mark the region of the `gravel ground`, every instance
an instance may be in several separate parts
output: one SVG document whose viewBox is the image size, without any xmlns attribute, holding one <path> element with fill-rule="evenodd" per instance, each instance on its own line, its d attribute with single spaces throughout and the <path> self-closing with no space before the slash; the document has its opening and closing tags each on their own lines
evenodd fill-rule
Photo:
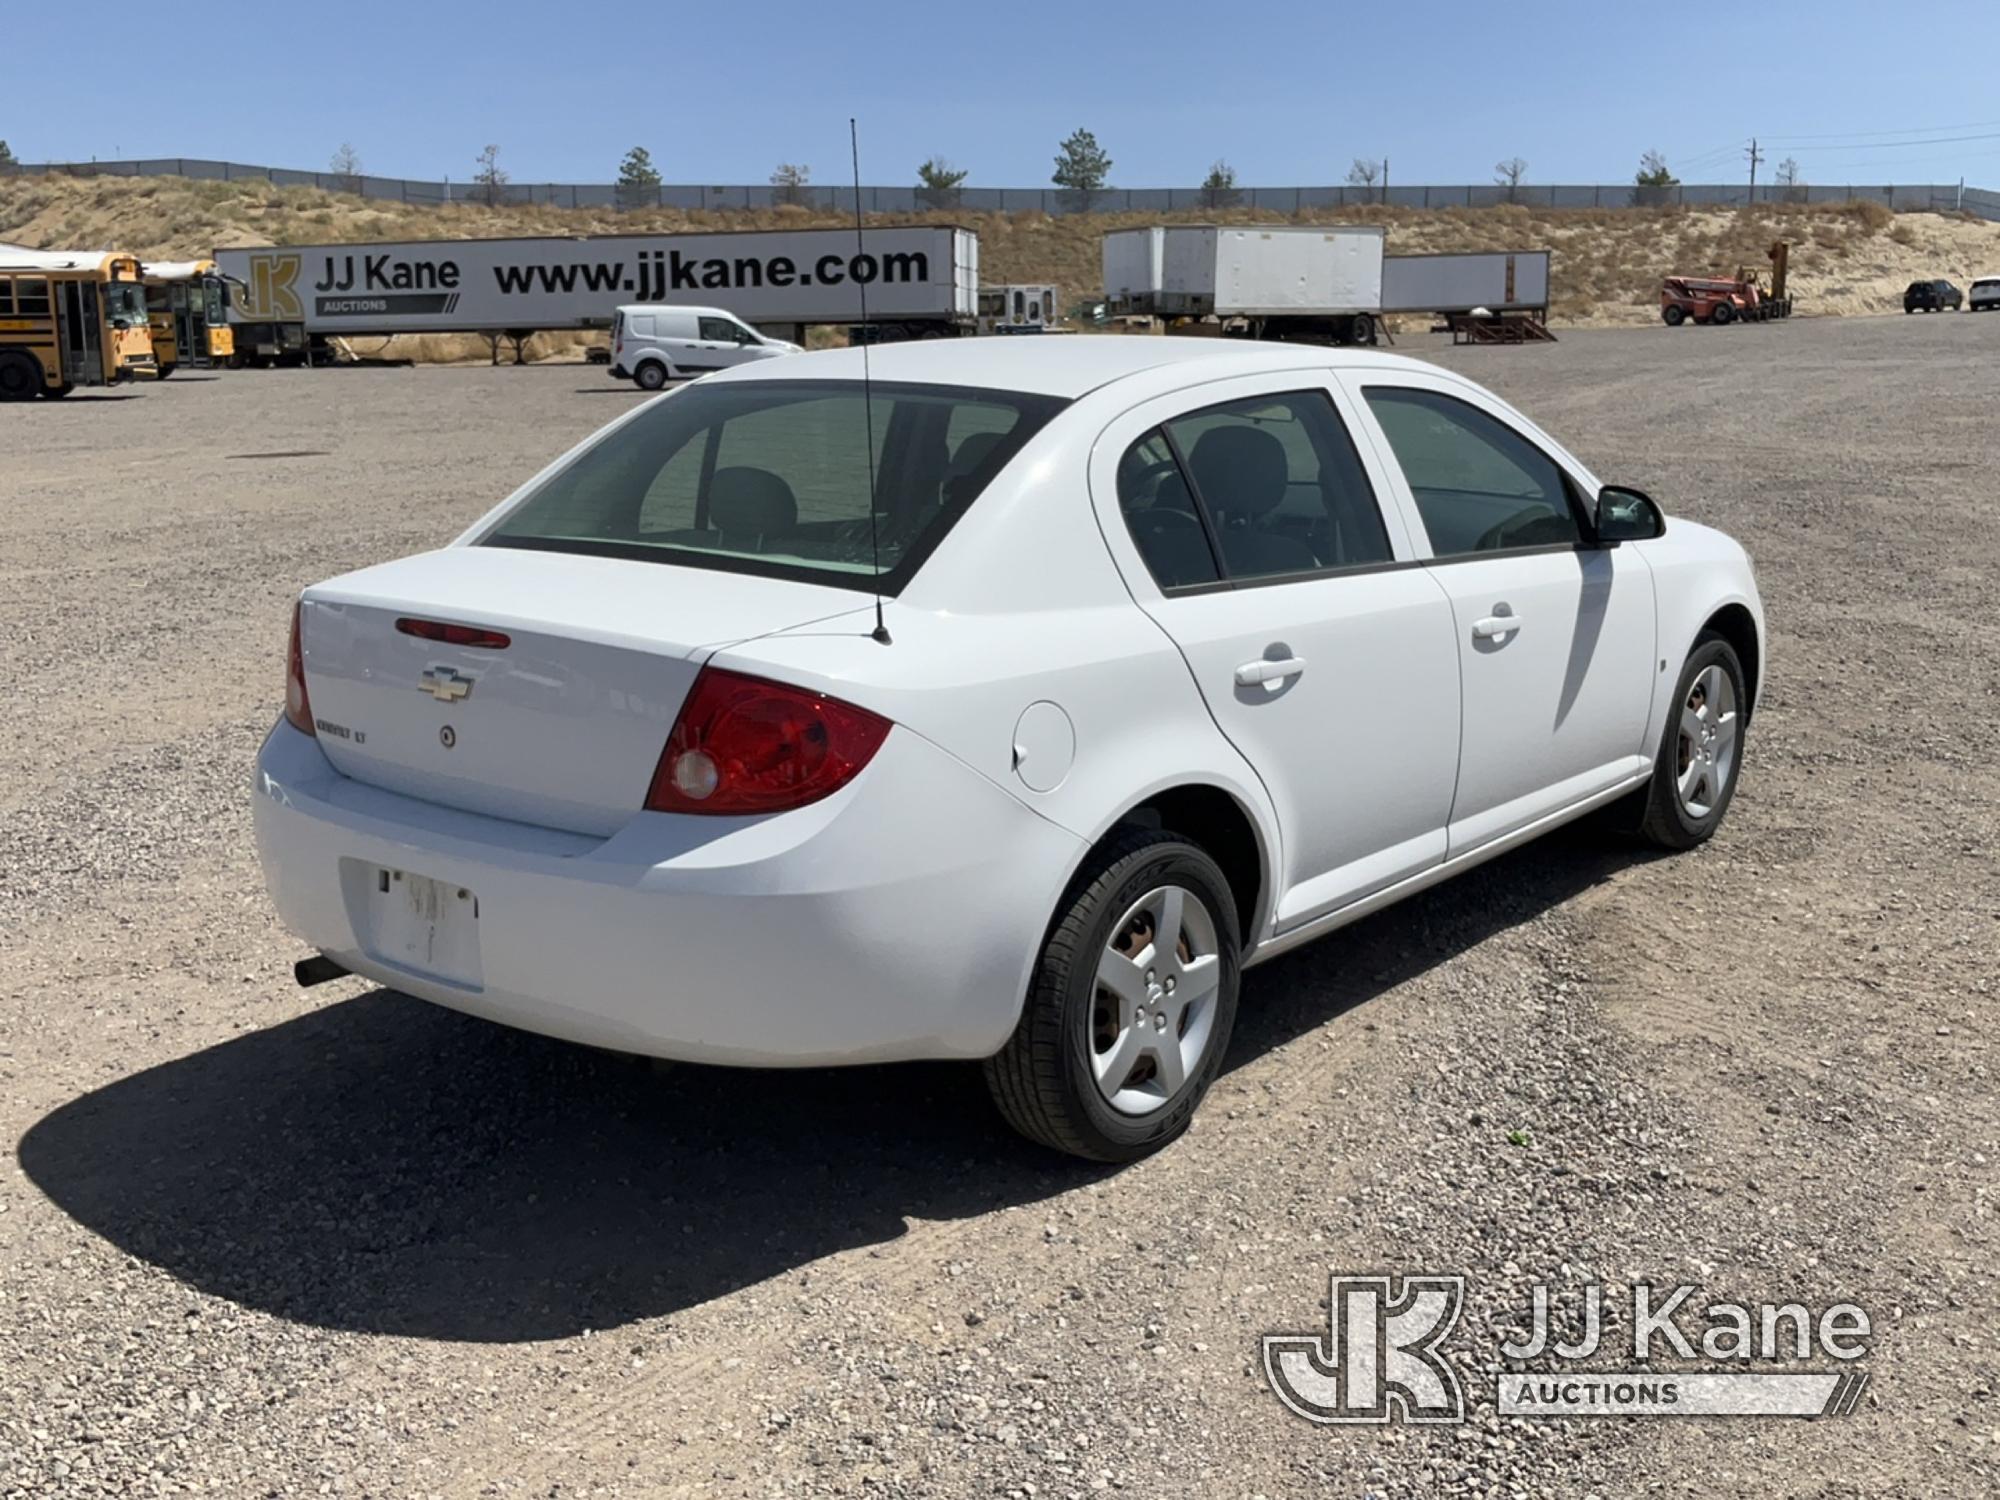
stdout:
<svg viewBox="0 0 2000 1500">
<path fill-rule="evenodd" d="M 2000 928 L 1993 643 L 1998 319 L 1948 317 L 1572 334 L 1555 348 L 1458 350 L 1405 343 L 1495 385 L 1612 476 L 1742 537 L 1756 557 L 1773 628 L 1769 687 L 1728 824 L 1701 852 L 1660 860 L 1574 832 L 1529 848 L 1250 975 L 1229 1067 L 1188 1139 L 1166 1155 L 1115 1173 L 1045 1157 L 1000 1130 L 970 1069 L 934 1066 L 780 1075 L 647 1066 L 497 1029 L 353 981 L 296 991 L 248 840 L 247 767 L 278 702 L 288 601 L 308 581 L 445 539 L 553 453 L 637 398 L 588 368 L 240 373 L 0 410 L 0 1123 L 16 1154 L 0 1188 L 0 1494 L 685 1495 L 1973 1495 L 2000 1487 L 1993 1044 Z M 1493 1347 L 1535 1279 L 1697 1282 L 1739 1300 L 1857 1301 L 1874 1317 L 1869 1396 L 1855 1416 L 1827 1421 L 1501 1421 L 1491 1414 Z M 1321 1428 L 1287 1415 L 1261 1379 L 1258 1335 L 1322 1327 L 1330 1271 L 1463 1271 L 1473 1286 L 1455 1347 L 1483 1404 L 1465 1428 Z"/>
</svg>

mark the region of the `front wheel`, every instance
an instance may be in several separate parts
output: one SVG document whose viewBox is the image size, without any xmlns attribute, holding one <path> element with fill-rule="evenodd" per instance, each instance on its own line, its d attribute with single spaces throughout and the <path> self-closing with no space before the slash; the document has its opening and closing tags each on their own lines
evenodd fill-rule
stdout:
<svg viewBox="0 0 2000 1500">
<path fill-rule="evenodd" d="M 1678 305 L 1668 305 L 1663 311 L 1663 318 L 1667 326 L 1672 327 L 1681 326 L 1685 319 L 1686 315 L 1685 309 Z"/>
<path fill-rule="evenodd" d="M 44 386 L 42 370 L 38 361 L 25 354 L 12 351 L 0 354 L 0 401 L 28 400 L 37 394 Z"/>
<path fill-rule="evenodd" d="M 1705 634 L 1698 639 L 1680 674 L 1649 788 L 1640 833 L 1651 842 L 1672 850 L 1689 850 L 1712 836 L 1725 814 L 1738 781 L 1744 744 L 1744 717 L 1749 702 L 1743 670 L 1734 648 L 1719 635 Z"/>
<path fill-rule="evenodd" d="M 1083 1158 L 1111 1162 L 1135 1161 L 1180 1136 L 1222 1065 L 1237 1006 L 1239 940 L 1234 902 L 1226 879 L 1208 853 L 1168 832 L 1136 830 L 1100 849 L 1077 875 L 1052 923 L 1014 1035 L 984 1066 L 987 1083 L 1000 1112 L 1017 1131 L 1044 1145 Z"/>
<path fill-rule="evenodd" d="M 1736 315 L 1732 305 L 1725 303 L 1719 303 L 1712 309 L 1709 322 L 1716 326 L 1722 326 L 1731 323 Z"/>
</svg>

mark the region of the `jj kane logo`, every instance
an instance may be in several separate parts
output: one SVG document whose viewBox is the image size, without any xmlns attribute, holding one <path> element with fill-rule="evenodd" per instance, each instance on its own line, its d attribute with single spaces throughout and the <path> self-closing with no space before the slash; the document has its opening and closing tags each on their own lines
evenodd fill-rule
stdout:
<svg viewBox="0 0 2000 1500">
<path fill-rule="evenodd" d="M 1854 1303 L 1836 1303 L 1815 1314 L 1802 1303 L 1696 1302 L 1696 1286 L 1630 1288 L 1629 1344 L 1614 1346 L 1606 1337 L 1605 1292 L 1597 1283 L 1584 1285 L 1571 1339 L 1553 1327 L 1549 1286 L 1537 1281 L 1524 1316 L 1525 1332 L 1501 1343 L 1494 1406 L 1502 1416 L 1836 1416 L 1857 1409 L 1869 1378 L 1852 1364 L 1866 1354 L 1872 1330 L 1868 1314 Z M 1463 1312 L 1467 1279 L 1457 1275 L 1335 1275 L 1331 1279 L 1325 1332 L 1267 1335 L 1262 1342 L 1266 1378 L 1285 1407 L 1315 1423 L 1463 1422 L 1466 1397 L 1459 1375 L 1443 1352 Z M 1831 1368 L 1773 1370 L 1772 1363 L 1833 1361 Z M 1658 1360 L 1706 1363 L 1719 1368 L 1661 1370 Z"/>
</svg>

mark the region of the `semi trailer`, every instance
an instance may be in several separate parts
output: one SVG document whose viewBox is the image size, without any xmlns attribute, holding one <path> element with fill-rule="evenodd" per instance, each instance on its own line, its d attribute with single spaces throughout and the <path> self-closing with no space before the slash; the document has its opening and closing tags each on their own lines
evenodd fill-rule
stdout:
<svg viewBox="0 0 2000 1500">
<path fill-rule="evenodd" d="M 948 225 L 869 229 L 858 243 L 853 228 L 598 236 L 504 238 L 217 249 L 220 274 L 242 285 L 228 312 L 247 351 L 270 350 L 278 362 L 294 362 L 330 338 L 415 333 L 475 333 L 520 342 L 537 331 L 609 328 L 619 305 L 642 303 L 719 306 L 775 336 L 801 340 L 807 325 L 859 324 L 865 295 L 868 336 L 882 341 L 959 335 L 973 330 L 977 314 L 978 242 L 974 232 Z"/>
<path fill-rule="evenodd" d="M 1549 303 L 1551 253 L 1547 249 L 1391 256 L 1384 259 L 1382 310 L 1386 312 L 1428 312 L 1443 315 L 1470 315 L 1480 310 L 1495 316 L 1513 313 L 1545 316 Z"/>
<path fill-rule="evenodd" d="M 1115 231 L 1102 237 L 1102 261 L 1110 313 L 1160 318 L 1171 327 L 1215 319 L 1225 333 L 1252 338 L 1339 344 L 1374 342 L 1382 304 L 1384 231 L 1380 226 L 1186 225 Z"/>
</svg>

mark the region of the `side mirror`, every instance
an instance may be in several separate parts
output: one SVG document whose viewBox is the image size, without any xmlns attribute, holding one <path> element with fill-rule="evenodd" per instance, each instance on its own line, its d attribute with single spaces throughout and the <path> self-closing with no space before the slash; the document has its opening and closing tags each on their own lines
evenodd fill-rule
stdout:
<svg viewBox="0 0 2000 1500">
<path fill-rule="evenodd" d="M 1664 535 L 1665 515 L 1651 498 L 1638 490 L 1617 486 L 1606 486 L 1600 491 L 1595 505 L 1593 518 L 1595 538 L 1599 545 L 1607 546 L 1626 541 L 1645 541 Z"/>
</svg>

